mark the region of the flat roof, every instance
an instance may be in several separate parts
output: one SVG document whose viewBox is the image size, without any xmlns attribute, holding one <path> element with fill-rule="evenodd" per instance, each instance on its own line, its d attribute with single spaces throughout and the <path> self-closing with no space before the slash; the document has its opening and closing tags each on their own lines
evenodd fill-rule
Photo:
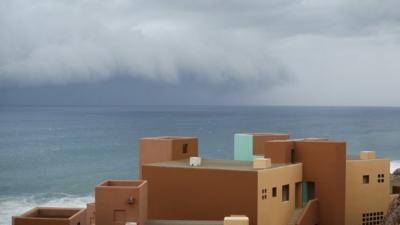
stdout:
<svg viewBox="0 0 400 225">
<path fill-rule="evenodd" d="M 223 225 L 223 221 L 211 221 L 193 220 L 149 220 L 144 224 L 149 225 Z"/>
<path fill-rule="evenodd" d="M 377 157 L 373 159 L 361 159 L 360 156 L 361 155 L 347 155 L 346 158 L 347 160 L 364 160 L 362 161 L 366 160 L 365 161 L 369 160 L 382 159 L 386 159 L 388 158 L 378 157 Z"/>
<path fill-rule="evenodd" d="M 168 161 L 144 164 L 148 166 L 171 167 L 180 168 L 203 169 L 212 169 L 231 170 L 246 171 L 250 171 L 267 170 L 265 169 L 253 169 L 253 161 L 226 160 L 216 160 L 202 159 L 201 166 L 189 166 L 189 159 L 184 159 L 186 160 Z M 295 164 L 276 163 L 272 163 L 272 167 L 267 169 L 283 167 Z"/>
</svg>

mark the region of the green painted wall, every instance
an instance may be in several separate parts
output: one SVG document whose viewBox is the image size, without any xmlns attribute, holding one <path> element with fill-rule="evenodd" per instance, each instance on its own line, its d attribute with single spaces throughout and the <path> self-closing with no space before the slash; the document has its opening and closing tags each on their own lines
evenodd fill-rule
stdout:
<svg viewBox="0 0 400 225">
<path fill-rule="evenodd" d="M 247 134 L 235 134 L 234 137 L 234 158 L 235 160 L 239 160 L 252 161 L 253 159 L 253 135 Z"/>
</svg>

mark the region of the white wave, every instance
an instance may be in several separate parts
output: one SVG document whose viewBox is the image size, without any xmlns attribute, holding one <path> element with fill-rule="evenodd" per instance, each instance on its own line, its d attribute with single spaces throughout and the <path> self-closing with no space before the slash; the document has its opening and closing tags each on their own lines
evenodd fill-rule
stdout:
<svg viewBox="0 0 400 225">
<path fill-rule="evenodd" d="M 393 160 L 395 161 L 391 161 L 390 168 L 390 172 L 393 173 L 396 169 L 400 168 L 400 160 Z"/>
<path fill-rule="evenodd" d="M 14 215 L 18 215 L 34 207 L 40 206 L 61 207 L 86 207 L 86 204 L 94 201 L 94 197 L 90 195 L 86 196 L 80 196 L 65 194 L 38 194 L 34 195 L 16 196 L 4 197 L 0 197 L 0 225 L 11 225 L 11 217 Z"/>
</svg>

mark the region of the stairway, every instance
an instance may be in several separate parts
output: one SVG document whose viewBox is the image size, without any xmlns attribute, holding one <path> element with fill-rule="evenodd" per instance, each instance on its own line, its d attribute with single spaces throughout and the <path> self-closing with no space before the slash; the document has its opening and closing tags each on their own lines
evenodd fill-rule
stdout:
<svg viewBox="0 0 400 225">
<path fill-rule="evenodd" d="M 304 209 L 305 208 L 296 208 L 293 213 L 292 216 L 289 221 L 288 225 L 296 225 L 298 220 L 303 213 Z"/>
</svg>

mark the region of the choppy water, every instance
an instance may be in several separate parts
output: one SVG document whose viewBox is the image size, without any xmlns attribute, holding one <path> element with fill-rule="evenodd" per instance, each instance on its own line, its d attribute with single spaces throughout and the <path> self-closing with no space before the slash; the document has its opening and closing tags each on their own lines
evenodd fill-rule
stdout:
<svg viewBox="0 0 400 225">
<path fill-rule="evenodd" d="M 0 107 L 0 225 L 10 225 L 10 216 L 20 213 L 36 205 L 59 206 L 84 206 L 86 202 L 92 201 L 93 186 L 106 178 L 137 178 L 137 138 L 144 136 L 169 135 L 192 135 L 200 138 L 200 154 L 206 158 L 230 159 L 233 155 L 233 133 L 238 132 L 266 131 L 279 132 L 289 132 L 294 138 L 309 137 L 329 137 L 348 141 L 348 153 L 356 154 L 361 149 L 373 149 L 378 151 L 379 155 L 389 157 L 393 160 L 392 168 L 400 166 L 400 141 L 400 108 L 334 107 L 230 107 L 208 106 L 123 106 L 119 107 Z"/>
</svg>

